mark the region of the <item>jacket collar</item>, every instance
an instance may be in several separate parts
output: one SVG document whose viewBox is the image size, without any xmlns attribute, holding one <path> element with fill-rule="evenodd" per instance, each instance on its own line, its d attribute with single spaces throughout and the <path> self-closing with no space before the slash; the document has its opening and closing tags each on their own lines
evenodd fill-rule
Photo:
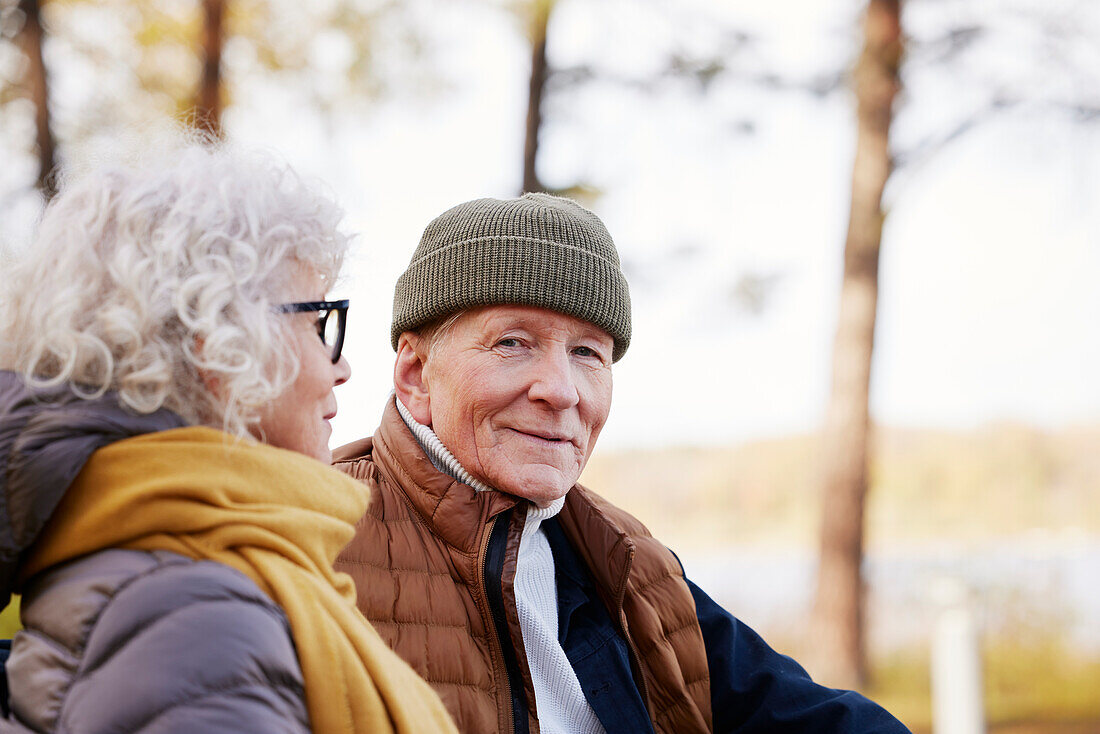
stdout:
<svg viewBox="0 0 1100 734">
<path fill-rule="evenodd" d="M 599 590 L 610 595 L 605 600 L 611 610 L 621 611 L 627 583 L 637 546 L 630 536 L 630 529 L 623 527 L 602 510 L 601 506 L 605 501 L 579 484 L 574 486 L 566 496 L 565 506 L 559 516 L 559 521 L 566 535 L 592 574 Z"/>
<path fill-rule="evenodd" d="M 465 553 L 476 553 L 485 528 L 494 517 L 520 503 L 519 498 L 496 491 L 480 492 L 436 469 L 424 452 L 401 417 L 395 403 L 395 398 L 391 396 L 384 411 L 380 425 L 373 437 L 372 459 L 387 479 L 398 486 L 413 508 L 435 535 L 449 545 Z"/>
</svg>

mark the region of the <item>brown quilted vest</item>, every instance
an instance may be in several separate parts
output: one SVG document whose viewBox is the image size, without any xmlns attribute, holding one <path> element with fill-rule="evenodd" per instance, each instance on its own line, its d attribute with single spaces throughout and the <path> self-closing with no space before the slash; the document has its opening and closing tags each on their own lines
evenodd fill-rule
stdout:
<svg viewBox="0 0 1100 734">
<path fill-rule="evenodd" d="M 484 557 L 494 519 L 522 501 L 499 492 L 478 492 L 435 469 L 403 422 L 391 398 L 376 435 L 334 451 L 334 466 L 370 485 L 373 498 L 353 540 L 336 562 L 337 569 L 352 575 L 358 590 L 358 606 L 392 648 L 433 686 L 463 732 L 513 732 L 510 692 L 501 644 L 494 627 L 485 588 Z M 711 731 L 709 678 L 703 639 L 696 619 L 694 604 L 677 559 L 634 518 L 579 485 L 570 490 L 558 522 L 594 577 L 604 602 L 632 651 L 635 678 L 642 680 L 642 694 L 657 732 L 682 733 Z M 509 528 L 503 574 L 503 591 L 509 631 L 524 680 L 530 732 L 538 732 L 534 697 L 512 587 L 524 513 L 514 512 Z"/>
</svg>

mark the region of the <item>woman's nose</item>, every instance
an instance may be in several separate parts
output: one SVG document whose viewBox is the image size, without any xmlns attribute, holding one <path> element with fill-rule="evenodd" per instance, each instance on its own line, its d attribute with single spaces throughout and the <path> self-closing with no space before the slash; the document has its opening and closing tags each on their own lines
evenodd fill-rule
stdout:
<svg viewBox="0 0 1100 734">
<path fill-rule="evenodd" d="M 342 385 L 350 379 L 351 373 L 350 365 L 346 357 L 342 354 L 337 362 L 334 366 L 335 370 L 335 380 L 334 384 L 337 386 Z"/>
</svg>

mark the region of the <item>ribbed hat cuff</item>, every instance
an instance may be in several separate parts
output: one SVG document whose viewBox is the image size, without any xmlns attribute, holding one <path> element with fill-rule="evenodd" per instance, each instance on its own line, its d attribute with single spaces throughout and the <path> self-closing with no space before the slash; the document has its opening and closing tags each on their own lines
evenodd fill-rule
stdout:
<svg viewBox="0 0 1100 734">
<path fill-rule="evenodd" d="M 391 341 L 395 350 L 401 333 L 418 328 L 459 311 L 478 306 L 501 304 L 516 304 L 542 307 L 587 321 L 606 331 L 614 339 L 613 362 L 625 353 L 630 341 L 630 308 L 628 287 L 619 267 L 589 250 L 563 243 L 533 238 L 498 235 L 477 238 L 446 245 L 413 262 L 399 280 L 395 292 Z M 422 285 L 431 283 L 430 291 Z"/>
</svg>

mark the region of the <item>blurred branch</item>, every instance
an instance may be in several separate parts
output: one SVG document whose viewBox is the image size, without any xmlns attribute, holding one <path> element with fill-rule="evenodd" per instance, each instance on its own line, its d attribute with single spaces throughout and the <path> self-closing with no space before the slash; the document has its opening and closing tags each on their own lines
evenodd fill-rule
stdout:
<svg viewBox="0 0 1100 734">
<path fill-rule="evenodd" d="M 1002 26 L 994 27 L 986 18 L 968 19 L 930 38 L 909 39 L 905 69 L 906 78 L 931 72 L 966 86 L 969 99 L 984 100 L 963 117 L 938 130 L 931 131 L 916 142 L 894 152 L 895 168 L 909 180 L 947 147 L 996 118 L 1026 108 L 1062 112 L 1077 124 L 1090 124 L 1100 119 L 1100 80 L 1094 70 L 1100 67 L 1084 64 L 1076 51 L 1096 49 L 1087 24 L 1071 9 L 1057 12 L 1047 5 L 1032 9 L 1015 8 L 1001 17 Z M 982 44 L 1004 43 L 1010 37 L 1020 53 L 1026 54 L 1030 64 L 1008 76 L 979 62 Z M 897 196 L 898 181 L 891 181 L 891 198 Z M 936 0 L 918 0 L 923 5 Z M 1006 18 L 1012 22 L 1003 28 Z"/>
<path fill-rule="evenodd" d="M 18 8 L 23 17 L 22 28 L 17 32 L 16 41 L 27 58 L 25 81 L 29 97 L 35 108 L 36 145 L 39 159 L 39 169 L 36 181 L 37 186 L 48 201 L 56 194 L 56 183 L 54 175 L 57 161 L 56 142 L 52 131 L 49 103 L 49 79 L 42 52 L 46 32 L 42 24 L 39 0 L 20 0 Z"/>
<path fill-rule="evenodd" d="M 733 63 L 736 55 L 751 48 L 756 39 L 748 34 L 736 34 L 737 43 L 726 45 L 720 53 L 711 55 L 692 56 L 679 52 L 671 55 L 661 76 L 663 80 L 686 81 L 694 83 L 701 94 L 708 94 L 717 82 L 735 82 L 774 91 L 787 91 L 807 93 L 820 98 L 844 88 L 848 75 L 847 69 L 843 68 L 822 71 L 809 77 L 784 76 L 765 69 L 751 69 Z"/>
<path fill-rule="evenodd" d="M 1019 100 L 1010 100 L 996 96 L 989 103 L 958 122 L 949 129 L 929 135 L 907 150 L 895 151 L 893 155 L 894 171 L 907 168 L 909 174 L 926 164 L 951 143 L 962 137 L 976 127 L 987 122 L 991 118 L 1017 104 Z"/>
<path fill-rule="evenodd" d="M 593 207 L 595 203 L 604 193 L 602 189 L 586 181 L 580 181 L 566 187 L 560 188 L 547 187 L 542 189 L 547 193 L 572 199 L 589 208 Z"/>
<path fill-rule="evenodd" d="M 669 55 L 662 69 L 653 75 L 637 76 L 614 73 L 585 64 L 550 69 L 547 84 L 548 89 L 557 92 L 599 81 L 650 94 L 657 93 L 666 84 L 685 82 L 693 85 L 701 95 L 710 94 L 720 82 L 735 82 L 770 90 L 808 93 L 816 97 L 823 97 L 845 88 L 849 72 L 842 68 L 824 71 L 809 77 L 786 77 L 769 71 L 740 68 L 732 63 L 728 55 L 691 55 L 679 50 Z"/>
<path fill-rule="evenodd" d="M 922 63 L 937 64 L 948 63 L 957 59 L 962 53 L 970 48 L 987 33 L 987 29 L 977 25 L 967 24 L 959 27 L 950 28 L 937 37 L 920 41 L 909 39 L 909 45 L 907 49 L 907 64 Z"/>
</svg>

